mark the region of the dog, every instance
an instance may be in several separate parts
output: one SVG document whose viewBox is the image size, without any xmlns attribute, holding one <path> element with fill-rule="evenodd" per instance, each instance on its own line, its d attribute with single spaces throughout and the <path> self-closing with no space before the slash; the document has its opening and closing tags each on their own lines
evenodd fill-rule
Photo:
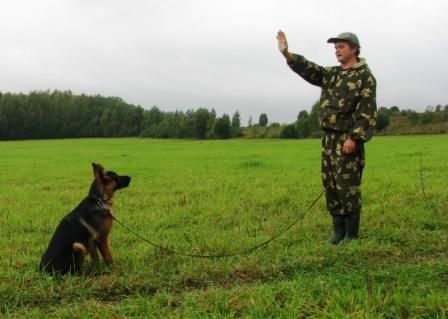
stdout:
<svg viewBox="0 0 448 319">
<path fill-rule="evenodd" d="M 56 229 L 42 258 L 39 267 L 41 271 L 53 274 L 79 273 L 86 255 L 89 254 L 96 265 L 99 262 L 98 249 L 102 256 L 106 264 L 112 263 L 112 256 L 109 248 L 108 239 L 113 223 L 113 199 L 115 191 L 128 187 L 131 180 L 131 176 L 120 176 L 111 171 L 106 172 L 101 164 L 92 163 L 94 176 L 88 195 L 75 209 L 64 217 Z"/>
</svg>

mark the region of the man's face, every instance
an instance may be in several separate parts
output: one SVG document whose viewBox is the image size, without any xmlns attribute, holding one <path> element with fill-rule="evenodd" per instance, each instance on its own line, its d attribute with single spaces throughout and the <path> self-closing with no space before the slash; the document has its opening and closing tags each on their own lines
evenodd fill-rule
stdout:
<svg viewBox="0 0 448 319">
<path fill-rule="evenodd" d="M 351 60 L 352 58 L 356 58 L 356 48 L 351 46 L 346 42 L 342 41 L 335 43 L 335 54 L 339 63 L 340 62 L 342 64 L 346 63 L 346 62 Z"/>
</svg>

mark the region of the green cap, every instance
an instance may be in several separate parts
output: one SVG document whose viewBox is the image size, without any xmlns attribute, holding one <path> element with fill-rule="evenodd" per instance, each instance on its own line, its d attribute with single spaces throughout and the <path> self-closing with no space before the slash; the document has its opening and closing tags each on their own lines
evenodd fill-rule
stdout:
<svg viewBox="0 0 448 319">
<path fill-rule="evenodd" d="M 339 41 L 346 41 L 350 42 L 354 45 L 359 49 L 361 48 L 358 38 L 356 35 L 356 34 L 349 32 L 345 32 L 340 34 L 336 37 L 330 38 L 327 41 L 327 43 L 335 43 Z"/>
</svg>

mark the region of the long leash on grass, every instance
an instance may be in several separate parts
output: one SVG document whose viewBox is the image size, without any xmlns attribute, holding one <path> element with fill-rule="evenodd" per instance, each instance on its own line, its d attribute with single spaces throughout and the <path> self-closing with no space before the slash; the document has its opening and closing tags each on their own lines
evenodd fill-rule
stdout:
<svg viewBox="0 0 448 319">
<path fill-rule="evenodd" d="M 436 209 L 435 206 L 435 205 L 428 197 L 426 192 L 425 181 L 424 170 L 423 163 L 422 154 L 421 150 L 419 154 L 420 156 L 420 169 L 419 167 L 420 175 L 420 187 L 422 195 L 425 205 L 426 210 L 429 212 Z"/>
<path fill-rule="evenodd" d="M 420 152 L 420 186 L 425 204 L 427 210 L 429 211 L 429 208 L 428 199 L 426 195 L 424 178 L 424 174 L 422 156 L 422 152 Z"/>
<path fill-rule="evenodd" d="M 170 253 L 173 254 L 189 257 L 200 258 L 221 258 L 234 256 L 241 255 L 246 255 L 251 253 L 257 249 L 267 245 L 271 242 L 285 233 L 301 220 L 304 217 L 298 217 L 290 224 L 284 229 L 278 233 L 267 240 L 250 248 L 243 250 L 231 253 L 213 254 L 194 254 L 179 252 L 167 247 L 163 246 L 148 239 L 144 237 L 120 221 L 114 216 L 112 214 L 112 218 L 126 230 L 134 235 L 143 241 L 157 248 Z M 321 198 L 325 191 L 322 191 L 311 203 L 305 211 L 302 216 L 308 213 L 317 202 Z"/>
</svg>

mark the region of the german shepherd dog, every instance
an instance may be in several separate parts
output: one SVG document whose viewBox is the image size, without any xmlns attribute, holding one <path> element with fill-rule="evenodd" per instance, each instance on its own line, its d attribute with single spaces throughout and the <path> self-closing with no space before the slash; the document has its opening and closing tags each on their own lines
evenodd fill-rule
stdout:
<svg viewBox="0 0 448 319">
<path fill-rule="evenodd" d="M 79 273 L 86 255 L 89 254 L 94 262 L 98 263 L 99 259 L 97 250 L 98 248 L 107 265 L 113 262 L 108 243 L 108 237 L 113 224 L 113 200 L 114 192 L 119 189 L 125 188 L 130 184 L 131 177 L 127 176 L 120 176 L 111 171 L 105 172 L 104 168 L 99 164 L 92 163 L 94 176 L 95 177 L 91 185 L 88 196 L 71 212 L 63 218 L 52 237 L 48 246 L 42 257 L 40 264 L 40 270 L 52 274 Z"/>
</svg>

